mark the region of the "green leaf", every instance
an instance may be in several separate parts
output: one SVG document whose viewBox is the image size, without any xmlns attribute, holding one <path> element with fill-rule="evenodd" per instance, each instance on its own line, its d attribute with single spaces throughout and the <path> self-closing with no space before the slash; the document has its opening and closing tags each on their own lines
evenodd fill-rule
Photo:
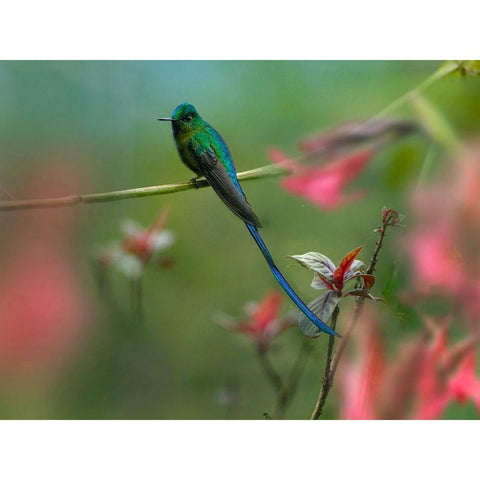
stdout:
<svg viewBox="0 0 480 480">
<path fill-rule="evenodd" d="M 327 324 L 340 299 L 339 294 L 335 291 L 330 291 L 318 297 L 308 304 L 308 308 L 321 320 Z M 319 336 L 322 333 L 320 329 L 303 314 L 301 314 L 298 319 L 298 325 L 301 332 L 304 336 L 315 338 Z"/>
<path fill-rule="evenodd" d="M 327 279 L 328 282 L 331 283 L 333 278 L 333 273 L 335 270 L 335 266 L 331 260 L 326 256 L 316 252 L 309 252 L 302 255 L 293 255 L 289 257 L 294 259 L 304 267 L 311 270 L 317 272 Z"/>
</svg>

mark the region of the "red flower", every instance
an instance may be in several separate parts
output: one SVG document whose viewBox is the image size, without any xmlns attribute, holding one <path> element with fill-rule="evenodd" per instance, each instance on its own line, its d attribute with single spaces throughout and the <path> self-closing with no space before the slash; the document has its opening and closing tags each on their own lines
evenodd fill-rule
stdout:
<svg viewBox="0 0 480 480">
<path fill-rule="evenodd" d="M 293 319 L 289 317 L 279 317 L 279 313 L 282 305 L 282 295 L 276 291 L 272 291 L 267 293 L 261 301 L 257 304 L 256 303 L 247 305 L 246 309 L 249 317 L 246 322 L 239 323 L 228 317 L 223 316 L 218 322 L 220 326 L 228 330 L 244 334 L 254 340 L 258 348 L 263 351 L 267 349 L 275 337 L 294 324 Z"/>
<path fill-rule="evenodd" d="M 116 243 L 102 250 L 97 257 L 99 264 L 105 267 L 112 265 L 133 279 L 138 278 L 142 273 L 144 268 L 157 256 L 159 252 L 168 248 L 174 243 L 174 235 L 171 231 L 164 229 L 168 214 L 166 211 L 161 211 L 152 227 L 144 228 L 133 220 L 127 219 L 123 221 L 121 227 L 124 237 L 120 243 Z M 172 260 L 167 258 L 162 260 L 157 257 L 159 266 L 167 266 L 172 265 Z"/>
<path fill-rule="evenodd" d="M 459 366 L 455 375 L 449 379 L 448 386 L 449 393 L 452 399 L 459 403 L 464 403 L 469 399 L 473 401 L 480 415 L 480 380 L 476 372 L 476 366 L 477 364 L 475 351 L 471 351 L 466 354 Z"/>
<path fill-rule="evenodd" d="M 292 171 L 293 175 L 282 180 L 283 187 L 291 193 L 305 198 L 318 207 L 329 210 L 337 208 L 345 204 L 350 203 L 363 197 L 366 192 L 355 192 L 347 195 L 344 190 L 350 183 L 362 173 L 374 153 L 373 149 L 366 149 L 336 159 L 322 166 L 307 167 L 287 158 L 279 150 L 270 150 L 270 156 L 273 161 L 281 164 Z"/>
</svg>

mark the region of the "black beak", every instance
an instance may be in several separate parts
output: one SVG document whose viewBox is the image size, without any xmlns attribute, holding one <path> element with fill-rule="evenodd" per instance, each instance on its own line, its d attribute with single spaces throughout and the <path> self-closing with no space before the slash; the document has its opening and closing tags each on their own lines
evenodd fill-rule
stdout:
<svg viewBox="0 0 480 480">
<path fill-rule="evenodd" d="M 168 117 L 162 117 L 164 118 L 159 118 L 156 120 L 163 121 L 168 121 L 172 122 L 173 120 L 172 118 Z"/>
</svg>

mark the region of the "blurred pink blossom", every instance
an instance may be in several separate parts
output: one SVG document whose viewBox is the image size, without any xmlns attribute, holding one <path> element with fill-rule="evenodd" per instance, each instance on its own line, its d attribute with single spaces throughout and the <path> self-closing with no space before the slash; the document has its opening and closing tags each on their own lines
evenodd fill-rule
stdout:
<svg viewBox="0 0 480 480">
<path fill-rule="evenodd" d="M 292 317 L 284 317 L 280 316 L 280 312 L 282 304 L 282 295 L 276 291 L 269 291 L 260 302 L 247 304 L 246 310 L 249 317 L 247 321 L 243 322 L 238 322 L 229 317 L 223 315 L 219 319 L 217 323 L 224 328 L 231 331 L 244 334 L 251 338 L 256 344 L 259 350 L 264 351 L 268 348 L 273 340 L 285 330 L 296 323 Z"/>
<path fill-rule="evenodd" d="M 446 325 L 436 326 L 431 333 L 421 333 L 415 338 L 401 342 L 395 355 L 387 360 L 376 317 L 370 308 L 360 327 L 355 331 L 353 344 L 358 354 L 348 362 L 344 361 L 340 364 L 339 381 L 342 419 L 389 419 L 393 418 L 428 419 L 439 419 L 451 403 L 463 403 L 469 399 L 475 404 L 480 415 L 480 380 L 476 371 L 476 355 L 474 349 L 479 339 L 471 337 L 449 346 Z"/>
<path fill-rule="evenodd" d="M 146 229 L 132 219 L 125 219 L 121 225 L 121 230 L 123 234 L 123 238 L 120 242 L 116 242 L 101 250 L 97 256 L 97 260 L 101 266 L 106 267 L 112 266 L 132 279 L 137 279 L 142 275 L 144 268 L 154 260 L 158 260 L 158 264 L 164 268 L 170 268 L 174 261 L 169 257 L 159 257 L 159 253 L 170 247 L 174 242 L 175 237 L 173 232 L 164 228 L 168 217 L 168 211 L 165 210 L 160 212 L 153 224 Z"/>
<path fill-rule="evenodd" d="M 480 415 L 480 380 L 476 372 L 477 358 L 475 352 L 471 351 L 466 354 L 459 366 L 455 375 L 449 379 L 448 386 L 449 393 L 452 399 L 459 403 L 464 403 L 469 399 L 473 401 Z"/>
<path fill-rule="evenodd" d="M 414 292 L 423 295 L 427 295 L 436 291 L 447 294 L 463 305 L 468 316 L 473 323 L 477 323 L 480 312 L 480 250 L 477 245 L 480 234 L 480 146 L 474 145 L 465 150 L 451 165 L 448 172 L 436 182 L 415 192 L 412 197 L 412 208 L 415 215 L 411 234 L 406 238 L 405 248 L 411 259 L 414 283 L 413 288 Z"/>
<path fill-rule="evenodd" d="M 288 192 L 305 198 L 318 207 L 328 210 L 334 209 L 362 198 L 366 193 L 359 191 L 348 194 L 344 192 L 345 188 L 362 173 L 373 156 L 374 149 L 367 149 L 337 158 L 321 166 L 308 167 L 288 158 L 278 150 L 272 149 L 269 153 L 271 159 L 291 170 L 293 175 L 282 180 L 282 185 Z"/>
<path fill-rule="evenodd" d="M 80 281 L 73 250 L 76 226 L 74 220 L 79 213 L 67 208 L 22 212 L 8 217 L 7 254 L 2 257 L 3 268 L 0 272 L 0 371 L 27 371 L 36 372 L 60 365 L 73 354 L 81 343 L 82 333 L 91 315 L 90 304 Z M 76 168 L 63 162 L 54 162 L 37 173 L 36 177 L 23 187 L 21 192 L 14 192 L 23 198 L 57 196 L 74 193 L 79 187 L 79 173 Z"/>
<path fill-rule="evenodd" d="M 339 378 L 340 386 L 342 394 L 341 401 L 341 417 L 344 419 L 375 419 L 377 415 L 377 409 L 376 404 L 378 399 L 381 383 L 384 377 L 385 361 L 385 355 L 380 336 L 377 329 L 361 329 L 359 334 L 362 338 L 357 338 L 358 354 L 357 361 L 345 364 L 340 371 Z"/>
</svg>

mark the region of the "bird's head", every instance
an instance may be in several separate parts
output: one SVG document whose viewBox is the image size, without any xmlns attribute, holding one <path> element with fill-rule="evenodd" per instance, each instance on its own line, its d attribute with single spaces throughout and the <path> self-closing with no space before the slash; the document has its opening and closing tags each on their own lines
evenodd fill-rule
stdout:
<svg viewBox="0 0 480 480">
<path fill-rule="evenodd" d="M 173 112 L 171 117 L 167 118 L 160 118 L 157 120 L 164 121 L 168 121 L 172 122 L 172 128 L 175 135 L 182 133 L 186 133 L 198 129 L 201 125 L 202 120 L 200 116 L 196 110 L 194 106 L 188 103 L 183 103 L 178 105 Z"/>
</svg>

